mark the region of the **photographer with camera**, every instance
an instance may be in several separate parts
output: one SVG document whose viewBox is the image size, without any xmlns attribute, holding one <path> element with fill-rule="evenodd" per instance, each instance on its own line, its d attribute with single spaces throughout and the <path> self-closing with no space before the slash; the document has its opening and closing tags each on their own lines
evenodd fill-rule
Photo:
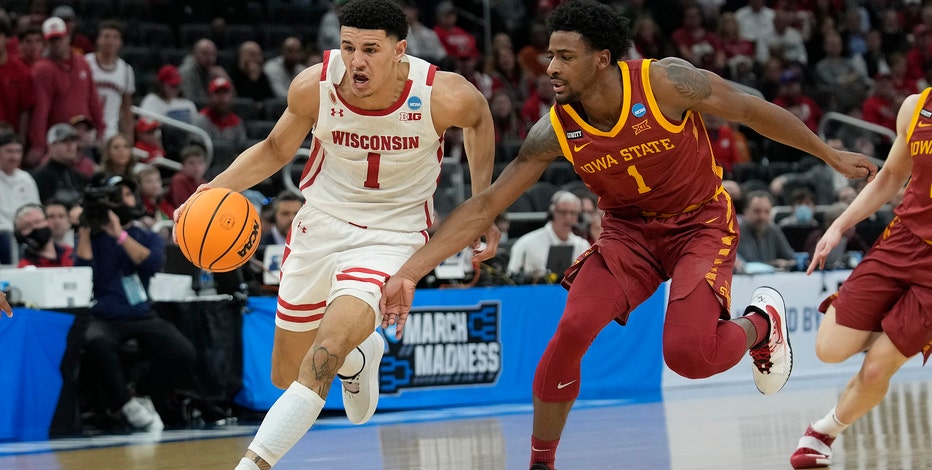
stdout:
<svg viewBox="0 0 932 470">
<path fill-rule="evenodd" d="M 85 334 L 85 353 L 101 375 L 107 390 L 106 402 L 111 409 L 119 409 L 130 425 L 139 430 L 160 431 L 164 426 L 153 400 L 161 409 L 168 404 L 176 386 L 192 379 L 196 353 L 192 344 L 173 324 L 157 316 L 152 308 L 146 292 L 150 278 L 162 267 L 164 252 L 164 239 L 135 222 L 144 214 L 137 203 L 136 184 L 132 179 L 113 176 L 95 182 L 85 190 L 82 219 L 75 250 L 76 265 L 93 267 L 93 291 L 96 302 L 91 309 L 91 320 Z M 141 355 L 152 363 L 147 376 L 141 377 L 136 390 L 137 394 L 149 393 L 153 399 L 134 397 L 127 385 L 120 359 L 121 347 L 132 338 L 138 342 Z"/>
</svg>

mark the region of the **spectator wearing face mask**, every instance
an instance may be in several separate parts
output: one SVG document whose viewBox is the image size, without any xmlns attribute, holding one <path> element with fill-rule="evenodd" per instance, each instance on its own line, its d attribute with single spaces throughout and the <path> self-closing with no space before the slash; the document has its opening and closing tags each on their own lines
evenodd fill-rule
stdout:
<svg viewBox="0 0 932 470">
<path fill-rule="evenodd" d="M 20 259 L 18 264 L 20 268 L 29 266 L 42 267 L 69 267 L 74 265 L 73 252 L 72 248 L 55 242 L 43 206 L 39 204 L 29 203 L 19 208 L 14 218 L 14 230 L 16 239 L 21 245 Z"/>
<path fill-rule="evenodd" d="M 812 226 L 814 227 L 819 225 L 818 221 L 814 218 L 815 210 L 814 196 L 810 190 L 804 188 L 800 188 L 794 190 L 791 194 L 791 201 L 793 209 L 792 214 L 780 220 L 778 224 L 782 227 L 787 226 Z"/>
</svg>

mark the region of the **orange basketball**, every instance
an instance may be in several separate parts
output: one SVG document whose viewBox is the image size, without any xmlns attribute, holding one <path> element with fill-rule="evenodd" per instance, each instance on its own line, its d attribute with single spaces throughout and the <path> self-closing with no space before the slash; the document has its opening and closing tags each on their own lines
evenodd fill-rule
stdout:
<svg viewBox="0 0 932 470">
<path fill-rule="evenodd" d="M 259 216 L 253 204 L 242 194 L 225 188 L 212 188 L 195 194 L 186 204 L 175 227 L 176 240 L 183 254 L 195 265 L 202 269 L 214 272 L 224 272 L 231 271 L 245 264 L 255 253 L 261 237 L 261 226 Z"/>
</svg>

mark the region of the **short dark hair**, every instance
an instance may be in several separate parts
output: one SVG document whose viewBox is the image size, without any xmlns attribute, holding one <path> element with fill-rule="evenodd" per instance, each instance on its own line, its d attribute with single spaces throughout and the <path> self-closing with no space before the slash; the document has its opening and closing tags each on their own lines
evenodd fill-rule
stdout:
<svg viewBox="0 0 932 470">
<path fill-rule="evenodd" d="M 43 37 L 42 31 L 39 26 L 34 25 L 30 25 L 23 29 L 18 32 L 17 36 L 20 41 L 24 41 L 27 36 L 32 35 L 37 35 Z"/>
<path fill-rule="evenodd" d="M 349 27 L 367 30 L 385 30 L 386 36 L 395 37 L 398 41 L 406 38 L 408 31 L 408 25 L 404 11 L 399 4 L 392 0 L 350 0 L 342 9 L 339 15 L 339 19 L 341 26 Z"/>
<path fill-rule="evenodd" d="M 302 194 L 296 193 L 290 190 L 284 190 L 279 193 L 273 200 L 271 204 L 273 211 L 277 211 L 279 206 L 281 202 L 294 201 L 304 203 L 305 199 Z"/>
<path fill-rule="evenodd" d="M 600 3 L 594 0 L 570 0 L 555 8 L 546 23 L 550 33 L 558 31 L 578 32 L 589 46 L 598 51 L 609 49 L 613 61 L 621 60 L 630 48 L 629 27 L 628 19 L 609 6 Z"/>
<path fill-rule="evenodd" d="M 111 20 L 105 20 L 99 23 L 98 28 L 98 34 L 102 31 L 106 29 L 116 30 L 120 35 L 122 37 L 124 33 L 124 27 L 122 22 L 115 20 L 109 19 Z"/>
</svg>

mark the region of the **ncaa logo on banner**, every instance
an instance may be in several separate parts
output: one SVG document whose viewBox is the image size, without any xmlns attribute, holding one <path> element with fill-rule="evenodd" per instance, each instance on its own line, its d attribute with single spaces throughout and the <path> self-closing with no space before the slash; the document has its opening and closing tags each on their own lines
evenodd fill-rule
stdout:
<svg viewBox="0 0 932 470">
<path fill-rule="evenodd" d="M 382 331 L 389 349 L 383 357 L 380 367 L 380 393 L 396 394 L 404 390 L 469 386 L 496 383 L 502 368 L 502 351 L 500 322 L 501 304 L 497 302 L 483 302 L 476 306 L 466 307 L 445 307 L 412 309 L 406 321 L 403 338 L 399 340 L 394 337 L 394 327 L 389 328 L 388 334 Z"/>
</svg>

